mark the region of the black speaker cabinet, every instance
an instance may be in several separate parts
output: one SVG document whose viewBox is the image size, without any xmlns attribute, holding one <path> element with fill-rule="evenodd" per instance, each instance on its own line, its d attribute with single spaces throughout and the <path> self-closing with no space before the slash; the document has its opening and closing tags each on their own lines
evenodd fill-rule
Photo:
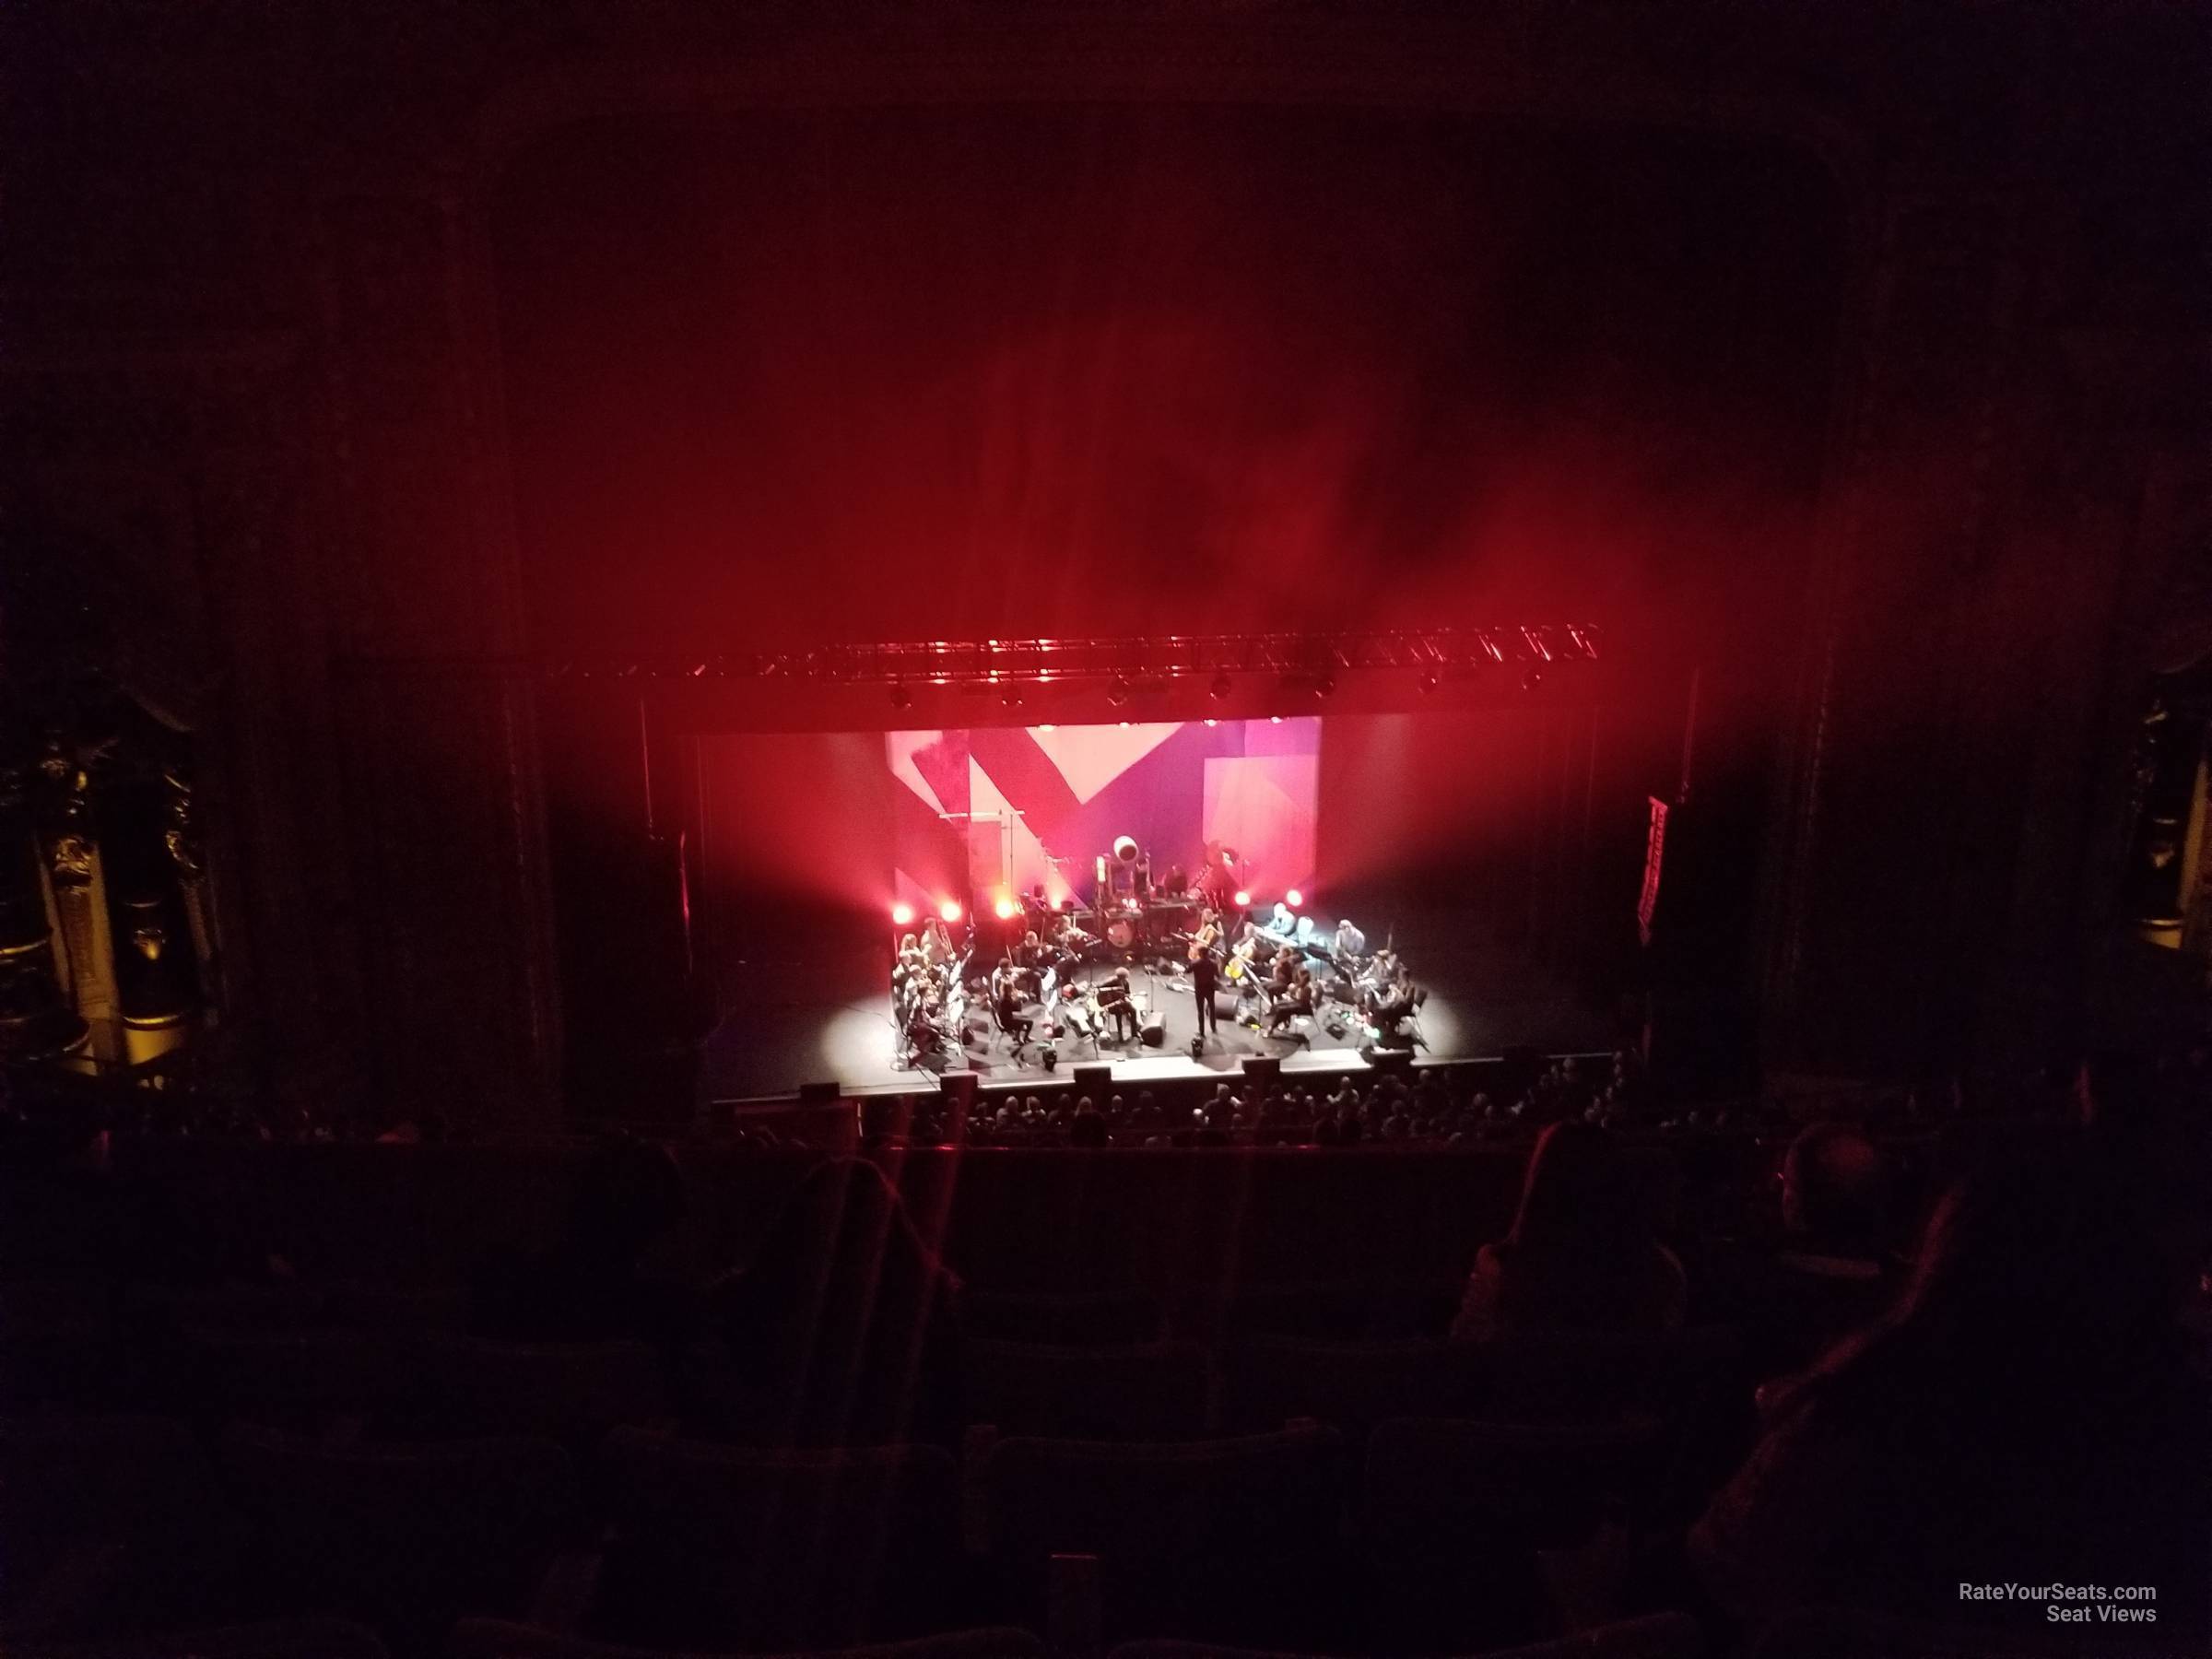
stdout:
<svg viewBox="0 0 2212 1659">
<path fill-rule="evenodd" d="M 1266 1055 L 1248 1055 L 1241 1061 L 1241 1073 L 1246 1079 L 1259 1083 L 1273 1083 L 1280 1080 L 1281 1062 L 1279 1056 Z"/>
<path fill-rule="evenodd" d="M 1091 1095 L 1095 1103 L 1102 1104 L 1103 1099 L 1112 1089 L 1112 1068 L 1110 1064 L 1084 1064 L 1074 1066 L 1072 1076 L 1077 1095 L 1088 1093 Z"/>
<path fill-rule="evenodd" d="M 1147 1017 L 1142 1025 L 1141 1039 L 1144 1046 L 1156 1049 L 1164 1047 L 1165 1034 L 1165 1020 L 1163 1015 L 1154 1012 Z"/>
</svg>

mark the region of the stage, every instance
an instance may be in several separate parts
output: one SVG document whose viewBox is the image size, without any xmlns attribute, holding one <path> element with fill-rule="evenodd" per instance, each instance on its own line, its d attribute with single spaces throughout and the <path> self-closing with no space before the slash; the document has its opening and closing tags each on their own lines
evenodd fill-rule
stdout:
<svg viewBox="0 0 2212 1659">
<path fill-rule="evenodd" d="M 1016 1056 L 1011 1041 L 994 1030 L 981 998 L 969 1010 L 962 1056 L 938 1055 L 924 1065 L 900 1066 L 888 989 L 868 995 L 754 997 L 706 1039 L 701 1056 L 701 1099 L 723 1101 L 788 1094 L 803 1082 L 834 1083 L 847 1095 L 937 1091 L 939 1074 L 956 1066 L 974 1071 L 986 1086 L 1065 1077 L 1075 1065 L 1111 1065 L 1115 1086 L 1233 1073 L 1249 1055 L 1277 1058 L 1285 1075 L 1365 1072 L 1358 1018 L 1324 1001 L 1320 1016 L 1299 1022 L 1305 1041 L 1273 1037 L 1231 1021 L 1235 999 L 1225 985 L 1218 994 L 1218 1029 L 1194 1053 L 1198 1018 L 1187 971 L 1179 966 L 1164 971 L 1130 968 L 1140 1000 L 1163 1018 L 1160 1045 L 1053 1038 L 1054 1067 L 1044 1067 L 1041 1042 L 1032 1041 Z M 1459 926 L 1411 942 L 1408 960 L 1429 998 L 1406 1033 L 1419 1033 L 1415 1060 L 1487 1059 L 1523 1044 L 1553 1052 L 1586 1052 L 1610 1047 L 1606 1022 L 1530 966 L 1523 955 L 1489 942 L 1478 929 Z M 1108 963 L 1088 963 L 1078 978 L 1094 981 L 1112 970 Z"/>
</svg>

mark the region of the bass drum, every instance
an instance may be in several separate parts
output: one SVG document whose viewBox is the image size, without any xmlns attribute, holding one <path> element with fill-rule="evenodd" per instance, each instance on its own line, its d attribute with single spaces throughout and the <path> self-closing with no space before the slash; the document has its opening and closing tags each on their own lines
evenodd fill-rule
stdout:
<svg viewBox="0 0 2212 1659">
<path fill-rule="evenodd" d="M 1135 941 L 1135 930 L 1134 924 L 1126 918 L 1117 918 L 1108 924 L 1105 935 L 1107 943 L 1118 951 L 1131 948 Z"/>
</svg>

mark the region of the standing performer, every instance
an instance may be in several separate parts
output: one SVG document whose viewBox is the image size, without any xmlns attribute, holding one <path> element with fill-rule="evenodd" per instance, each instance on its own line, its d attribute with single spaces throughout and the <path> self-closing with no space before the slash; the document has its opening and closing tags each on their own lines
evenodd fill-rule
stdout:
<svg viewBox="0 0 2212 1659">
<path fill-rule="evenodd" d="M 932 916 L 924 926 L 921 943 L 922 949 L 930 966 L 943 968 L 958 959 L 959 953 L 956 947 L 947 925 L 941 916 Z"/>
<path fill-rule="evenodd" d="M 1197 1009 L 1199 1036 L 1203 1038 L 1210 1031 L 1218 1031 L 1218 1018 L 1215 1006 L 1215 995 L 1220 970 L 1214 955 L 1209 951 L 1200 955 L 1191 965 L 1191 979 Z"/>
</svg>

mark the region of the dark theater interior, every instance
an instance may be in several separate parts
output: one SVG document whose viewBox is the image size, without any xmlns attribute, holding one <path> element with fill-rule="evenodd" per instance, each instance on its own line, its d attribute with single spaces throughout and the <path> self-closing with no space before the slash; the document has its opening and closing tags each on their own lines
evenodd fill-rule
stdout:
<svg viewBox="0 0 2212 1659">
<path fill-rule="evenodd" d="M 2212 6 L 2143 0 L 18 0 L 0 29 L 0 1656 L 38 1659 L 2194 1659 L 2212 1652 Z"/>
</svg>

